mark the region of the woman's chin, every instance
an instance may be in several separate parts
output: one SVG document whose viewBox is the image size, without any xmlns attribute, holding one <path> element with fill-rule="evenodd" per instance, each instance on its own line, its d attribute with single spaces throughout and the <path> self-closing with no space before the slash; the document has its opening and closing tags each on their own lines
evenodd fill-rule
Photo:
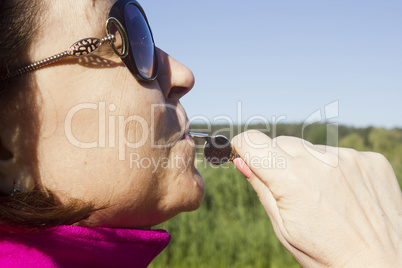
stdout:
<svg viewBox="0 0 402 268">
<path fill-rule="evenodd" d="M 174 172 L 171 174 L 172 178 L 175 182 L 172 184 L 168 185 L 169 189 L 168 195 L 170 200 L 174 200 L 178 206 L 185 206 L 182 211 L 190 211 L 198 209 L 201 205 L 203 200 L 205 191 L 204 186 L 204 182 L 199 172 L 194 166 L 195 160 L 195 149 L 194 142 L 191 138 L 190 141 L 184 140 L 176 144 L 171 152 L 170 158 L 175 168 Z"/>
<path fill-rule="evenodd" d="M 115 209 L 115 207 L 106 208 L 106 209 L 95 212 L 91 217 L 76 224 L 78 225 L 87 226 L 95 226 L 142 229 L 151 227 L 166 221 L 176 216 L 182 212 L 188 212 L 196 210 L 201 206 L 204 196 L 204 185 L 202 177 L 196 168 L 194 167 L 179 175 L 173 188 L 171 184 L 167 189 L 163 198 L 156 204 L 145 209 L 142 207 L 141 211 L 127 209 L 123 210 Z"/>
<path fill-rule="evenodd" d="M 205 191 L 203 179 L 197 169 L 193 166 L 187 170 L 183 173 L 179 174 L 175 179 L 174 187 L 173 184 L 171 184 L 165 196 L 163 204 L 163 210 L 169 211 L 176 215 L 182 212 L 187 212 L 197 210 L 201 205 L 203 201 Z"/>
<path fill-rule="evenodd" d="M 201 205 L 203 201 L 205 192 L 204 182 L 198 170 L 194 167 L 193 179 L 194 181 L 195 182 L 193 191 L 194 193 L 191 199 L 193 199 L 192 206 L 190 205 L 188 210 L 185 211 L 190 211 L 197 210 Z"/>
</svg>

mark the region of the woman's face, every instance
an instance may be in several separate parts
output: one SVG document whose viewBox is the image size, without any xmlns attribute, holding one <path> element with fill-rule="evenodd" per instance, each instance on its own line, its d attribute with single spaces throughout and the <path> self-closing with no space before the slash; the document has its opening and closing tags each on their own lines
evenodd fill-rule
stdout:
<svg viewBox="0 0 402 268">
<path fill-rule="evenodd" d="M 193 141 L 185 134 L 188 129 L 188 121 L 179 99 L 193 87 L 194 79 L 192 72 L 161 50 L 158 50 L 159 64 L 159 76 L 154 82 L 146 83 L 137 81 L 110 47 L 106 45 L 92 55 L 79 60 L 67 61 L 38 70 L 34 73 L 39 99 L 41 124 L 38 145 L 38 158 L 41 183 L 65 203 L 72 198 L 94 203 L 98 208 L 107 204 L 108 208 L 97 212 L 82 224 L 122 227 L 146 227 L 165 221 L 180 212 L 197 209 L 202 202 L 204 191 L 203 181 L 194 165 L 195 150 Z M 31 56 L 34 61 L 66 50 L 71 44 L 85 37 L 95 37 L 100 38 L 105 36 L 105 23 L 114 0 L 77 0 L 73 1 L 47 0 L 48 11 L 44 17 L 38 38 L 34 43 Z"/>
</svg>

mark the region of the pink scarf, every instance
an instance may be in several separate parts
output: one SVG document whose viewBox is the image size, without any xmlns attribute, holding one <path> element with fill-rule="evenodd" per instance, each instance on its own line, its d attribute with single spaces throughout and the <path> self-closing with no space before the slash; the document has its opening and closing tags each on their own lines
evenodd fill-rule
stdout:
<svg viewBox="0 0 402 268">
<path fill-rule="evenodd" d="M 1 267 L 147 267 L 150 263 L 168 244 L 171 238 L 169 234 L 163 230 L 145 230 L 123 229 L 116 229 L 97 227 L 60 226 L 39 233 L 27 234 L 20 234 L 0 233 L 0 263 Z"/>
</svg>

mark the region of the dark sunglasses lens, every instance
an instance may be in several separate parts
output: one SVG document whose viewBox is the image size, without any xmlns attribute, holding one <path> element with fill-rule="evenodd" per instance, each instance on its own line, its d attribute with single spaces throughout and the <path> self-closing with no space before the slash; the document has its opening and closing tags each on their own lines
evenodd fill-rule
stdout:
<svg viewBox="0 0 402 268">
<path fill-rule="evenodd" d="M 128 4 L 125 9 L 125 16 L 127 31 L 128 36 L 129 36 L 131 52 L 140 75 L 144 78 L 149 79 L 154 76 L 155 67 L 154 58 L 155 60 L 154 53 L 155 53 L 154 44 L 150 30 L 146 21 L 140 10 L 133 4 Z"/>
</svg>

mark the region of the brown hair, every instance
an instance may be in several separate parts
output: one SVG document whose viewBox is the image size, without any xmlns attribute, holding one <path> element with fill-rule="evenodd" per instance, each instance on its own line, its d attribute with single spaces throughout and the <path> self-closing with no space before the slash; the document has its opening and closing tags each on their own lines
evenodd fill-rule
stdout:
<svg viewBox="0 0 402 268">
<path fill-rule="evenodd" d="M 28 60 L 27 49 L 30 45 L 37 31 L 38 19 L 43 8 L 43 4 L 38 0 L 27 1 L 17 0 L 0 1 L 0 56 L 1 60 L 0 71 L 0 76 L 14 70 Z M 11 86 L 19 81 L 18 79 L 11 79 L 9 80 L 0 82 L 0 90 L 4 90 Z"/>
<path fill-rule="evenodd" d="M 53 194 L 43 189 L 39 185 L 30 191 L 17 193 L 12 196 L 0 196 L 0 229 L 10 229 L 22 227 L 32 229 L 39 227 L 46 227 L 73 223 L 86 218 L 95 210 L 92 204 L 83 204 L 77 200 L 73 201 L 69 204 L 61 204 Z M 8 0 L 0 2 L 0 76 L 13 71 L 30 62 L 27 52 L 34 39 L 35 35 L 40 27 L 40 19 L 46 7 L 43 0 Z M 18 103 L 24 107 L 23 115 L 14 111 L 12 115 L 22 121 L 21 125 L 30 122 L 27 128 L 30 133 L 29 149 L 31 154 L 36 156 L 37 135 L 39 122 L 38 117 L 38 108 L 34 101 L 36 97 L 34 90 L 30 90 L 33 83 L 31 74 L 26 74 L 4 81 L 0 81 L 0 109 L 7 109 Z M 32 168 L 32 176 L 38 179 L 37 164 L 33 158 L 31 165 L 35 168 Z M 8 125 L 0 121 L 0 131 Z"/>
</svg>

